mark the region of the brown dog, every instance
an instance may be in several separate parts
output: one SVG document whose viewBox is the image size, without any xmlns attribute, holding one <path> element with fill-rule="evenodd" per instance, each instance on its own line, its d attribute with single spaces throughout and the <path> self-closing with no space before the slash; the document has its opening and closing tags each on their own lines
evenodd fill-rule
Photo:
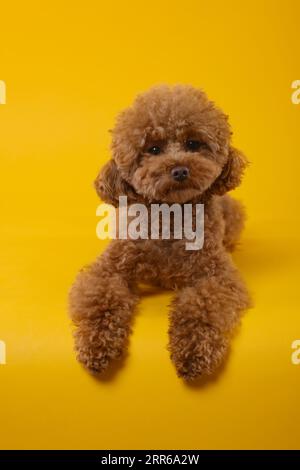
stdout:
<svg viewBox="0 0 300 470">
<path fill-rule="evenodd" d="M 106 369 L 111 362 L 123 354 L 127 346 L 133 312 L 138 299 L 137 283 L 142 282 L 151 283 L 177 291 L 170 311 L 169 350 L 178 375 L 188 380 L 214 372 L 221 363 L 227 351 L 229 335 L 238 322 L 242 311 L 249 306 L 247 291 L 228 253 L 234 248 L 243 225 L 243 211 L 238 203 L 225 194 L 239 184 L 246 164 L 246 158 L 229 144 L 231 133 L 226 116 L 209 101 L 203 92 L 188 86 L 159 86 L 138 97 L 133 105 L 120 114 L 113 132 L 112 152 L 114 158 L 105 165 L 95 182 L 97 191 L 102 200 L 117 206 L 119 195 L 127 195 L 129 204 L 137 201 L 149 205 L 153 203 L 205 203 L 205 228 L 203 249 L 196 251 L 186 251 L 185 240 L 113 240 L 106 251 L 88 268 L 79 274 L 71 290 L 70 297 L 71 316 L 76 325 L 75 339 L 78 358 L 89 370 L 99 373 Z"/>
</svg>

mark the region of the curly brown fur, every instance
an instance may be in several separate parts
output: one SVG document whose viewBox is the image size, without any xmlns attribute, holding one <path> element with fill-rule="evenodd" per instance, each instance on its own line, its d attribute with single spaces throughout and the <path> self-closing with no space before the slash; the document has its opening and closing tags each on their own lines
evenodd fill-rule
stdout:
<svg viewBox="0 0 300 470">
<path fill-rule="evenodd" d="M 224 195 L 220 200 L 220 202 L 223 214 L 222 214 L 225 221 L 225 231 L 223 241 L 225 247 L 228 251 L 232 252 L 236 247 L 241 233 L 244 227 L 245 219 L 245 210 L 242 204 L 238 201 L 232 198 L 228 195 Z"/>
<path fill-rule="evenodd" d="M 203 250 L 189 251 L 185 249 L 185 240 L 113 240 L 108 248 L 96 262 L 79 274 L 71 290 L 70 297 L 71 316 L 76 325 L 75 342 L 78 358 L 91 371 L 101 372 L 126 351 L 132 316 L 138 298 L 136 287 L 139 282 L 151 283 L 177 291 L 170 311 L 169 350 L 178 375 L 188 380 L 214 372 L 223 361 L 227 351 L 230 334 L 238 322 L 242 311 L 250 305 L 247 291 L 227 251 L 231 251 L 236 244 L 243 225 L 244 213 L 239 203 L 225 194 L 239 184 L 246 164 L 246 158 L 230 144 L 231 133 L 227 118 L 201 91 L 188 86 L 159 86 L 138 97 L 133 105 L 120 114 L 113 132 L 112 150 L 113 158 L 104 167 L 95 181 L 96 190 L 103 200 L 117 207 L 119 195 L 126 195 L 130 204 L 138 201 L 148 205 L 155 202 L 205 204 L 205 229 Z M 173 180 L 171 170 L 180 165 L 188 168 L 189 177 L 182 181 Z M 201 144 L 192 152 L 187 143 L 192 140 Z M 160 148 L 161 152 L 155 155 L 150 151 L 154 146 Z"/>
</svg>

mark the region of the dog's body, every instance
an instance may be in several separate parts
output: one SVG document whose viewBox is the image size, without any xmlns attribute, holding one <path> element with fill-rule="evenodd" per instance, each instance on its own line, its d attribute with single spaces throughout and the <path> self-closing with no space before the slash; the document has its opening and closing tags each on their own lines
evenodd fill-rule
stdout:
<svg viewBox="0 0 300 470">
<path fill-rule="evenodd" d="M 214 372 L 221 363 L 227 351 L 229 334 L 238 322 L 241 313 L 249 304 L 247 291 L 228 253 L 234 248 L 243 225 L 244 216 L 240 204 L 224 193 L 238 185 L 246 162 L 244 157 L 230 146 L 230 130 L 225 116 L 205 97 L 204 93 L 189 87 L 179 86 L 173 88 L 159 87 L 138 98 L 134 106 L 121 114 L 114 132 L 113 147 L 114 158 L 105 166 L 96 180 L 97 191 L 103 200 L 117 206 L 119 195 L 127 195 L 129 203 L 140 202 L 149 205 L 155 202 L 204 204 L 204 246 L 200 251 L 186 250 L 184 240 L 114 240 L 94 264 L 79 274 L 70 294 L 71 315 L 77 327 L 75 335 L 79 360 L 91 371 L 100 372 L 107 368 L 110 362 L 120 357 L 126 348 L 133 312 L 139 296 L 136 286 L 140 283 L 149 283 L 177 291 L 170 311 L 169 348 L 178 374 L 188 380 Z"/>
</svg>

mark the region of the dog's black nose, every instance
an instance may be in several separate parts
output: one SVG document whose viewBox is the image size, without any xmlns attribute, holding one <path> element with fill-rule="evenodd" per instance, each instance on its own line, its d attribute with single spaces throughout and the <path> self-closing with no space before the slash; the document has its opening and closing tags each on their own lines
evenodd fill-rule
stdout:
<svg viewBox="0 0 300 470">
<path fill-rule="evenodd" d="M 171 170 L 171 174 L 173 178 L 173 179 L 180 182 L 185 180 L 185 179 L 189 177 L 189 169 L 186 167 L 181 167 L 177 166 L 179 167 L 175 167 Z"/>
</svg>

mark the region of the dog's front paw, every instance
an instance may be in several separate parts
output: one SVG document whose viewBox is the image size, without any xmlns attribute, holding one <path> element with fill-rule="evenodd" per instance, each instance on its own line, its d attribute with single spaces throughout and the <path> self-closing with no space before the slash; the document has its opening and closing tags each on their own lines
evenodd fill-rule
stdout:
<svg viewBox="0 0 300 470">
<path fill-rule="evenodd" d="M 80 322 L 74 334 L 75 340 L 75 349 L 77 352 L 77 358 L 92 374 L 99 374 L 106 370 L 111 363 L 121 358 L 126 349 L 129 330 L 127 326 L 116 325 L 104 315 L 101 319 L 93 320 L 85 320 Z"/>
<path fill-rule="evenodd" d="M 171 358 L 176 368 L 178 376 L 188 381 L 192 381 L 200 377 L 213 374 L 219 367 L 223 361 L 228 349 L 228 340 L 216 329 L 210 326 L 201 326 L 191 332 L 183 331 L 177 329 L 170 331 L 170 343 L 169 348 L 171 352 Z"/>
</svg>

